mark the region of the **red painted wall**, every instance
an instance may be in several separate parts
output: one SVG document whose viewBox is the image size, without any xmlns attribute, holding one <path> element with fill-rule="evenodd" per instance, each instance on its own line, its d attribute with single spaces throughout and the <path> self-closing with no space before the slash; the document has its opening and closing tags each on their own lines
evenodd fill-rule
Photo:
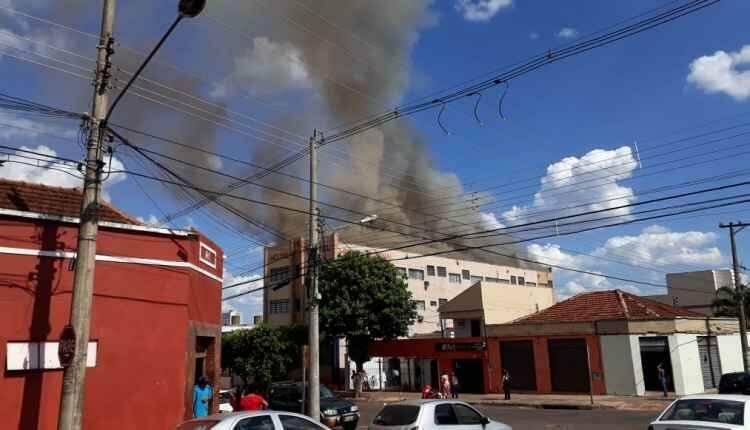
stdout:
<svg viewBox="0 0 750 430">
<path fill-rule="evenodd" d="M 185 268 L 181 268 L 98 261 L 96 266 L 95 295 L 92 310 L 91 339 L 98 341 L 97 366 L 87 369 L 84 428 L 124 428 L 157 429 L 174 428 L 183 418 L 185 412 L 184 393 L 188 376 L 185 371 L 189 320 L 220 326 L 220 282 Z M 62 370 L 11 372 L 5 370 L 6 342 L 11 341 L 55 341 L 68 320 L 73 274 L 72 259 L 0 254 L 0 361 L 4 365 L 0 381 L 0 416 L 9 428 L 28 429 L 55 429 L 58 415 Z M 221 250 L 203 237 L 182 237 L 102 229 L 97 254 L 191 262 L 221 277 Z M 0 246 L 30 249 L 71 250 L 75 248 L 76 226 L 24 220 L 0 219 Z M 217 267 L 213 269 L 198 261 L 198 240 L 204 241 L 220 253 Z"/>
</svg>

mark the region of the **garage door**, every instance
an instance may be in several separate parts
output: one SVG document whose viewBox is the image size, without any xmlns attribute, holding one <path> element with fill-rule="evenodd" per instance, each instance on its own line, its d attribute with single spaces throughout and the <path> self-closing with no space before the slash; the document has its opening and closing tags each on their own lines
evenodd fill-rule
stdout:
<svg viewBox="0 0 750 430">
<path fill-rule="evenodd" d="M 536 390 L 535 365 L 533 346 L 530 340 L 522 341 L 504 341 L 500 342 L 500 346 L 501 364 L 502 368 L 507 369 L 511 376 L 513 389 L 534 391 Z"/>
<path fill-rule="evenodd" d="M 717 342 L 715 336 L 699 336 L 697 339 L 699 350 L 699 356 L 701 363 L 701 367 L 704 385 L 705 389 L 715 388 L 718 387 L 718 383 L 721 376 L 721 370 L 719 354 Z"/>
<path fill-rule="evenodd" d="M 548 344 L 552 387 L 553 391 L 564 392 L 590 392 L 590 386 L 586 344 L 585 339 L 549 339 Z"/>
</svg>

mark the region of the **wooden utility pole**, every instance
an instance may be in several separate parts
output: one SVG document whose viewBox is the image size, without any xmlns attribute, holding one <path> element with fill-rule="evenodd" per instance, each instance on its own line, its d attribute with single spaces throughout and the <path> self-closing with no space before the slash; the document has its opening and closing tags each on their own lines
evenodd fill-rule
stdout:
<svg viewBox="0 0 750 430">
<path fill-rule="evenodd" d="M 84 183 L 77 243 L 77 250 L 70 316 L 70 324 L 75 339 L 72 362 L 64 369 L 58 426 L 59 430 L 77 430 L 81 428 L 84 397 L 85 377 L 89 337 L 91 309 L 93 293 L 96 250 L 96 240 L 98 231 L 99 201 L 101 188 L 103 127 L 102 122 L 108 111 L 108 84 L 112 46 L 111 42 L 115 16 L 116 0 L 104 0 L 96 66 L 96 71 L 92 109 L 89 121 Z"/>
<path fill-rule="evenodd" d="M 739 222 L 735 223 L 731 222 L 727 224 L 720 223 L 719 228 L 729 228 L 733 265 L 733 274 L 734 278 L 735 294 L 738 299 L 738 315 L 743 367 L 745 372 L 748 372 L 748 365 L 750 362 L 750 357 L 748 357 L 747 321 L 745 313 L 745 299 L 744 286 L 740 280 L 739 262 L 736 250 L 735 236 L 738 233 L 750 224 Z"/>
</svg>

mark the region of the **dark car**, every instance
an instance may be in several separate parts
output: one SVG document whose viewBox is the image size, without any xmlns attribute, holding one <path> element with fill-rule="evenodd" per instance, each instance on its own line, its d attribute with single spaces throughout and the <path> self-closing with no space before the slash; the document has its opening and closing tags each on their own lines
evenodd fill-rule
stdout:
<svg viewBox="0 0 750 430">
<path fill-rule="evenodd" d="M 358 407 L 350 401 L 338 397 L 325 386 L 320 385 L 320 418 L 321 422 L 331 428 L 337 427 L 341 427 L 345 430 L 355 430 L 357 426 L 360 416 Z M 268 400 L 270 409 L 274 410 L 291 412 L 304 413 L 304 408 L 302 396 L 303 392 L 301 383 L 292 382 L 288 383 L 275 383 L 270 386 Z"/>
<path fill-rule="evenodd" d="M 750 394 L 750 374 L 743 372 L 735 372 L 722 375 L 719 383 L 718 394 L 743 394 L 747 395 Z"/>
</svg>

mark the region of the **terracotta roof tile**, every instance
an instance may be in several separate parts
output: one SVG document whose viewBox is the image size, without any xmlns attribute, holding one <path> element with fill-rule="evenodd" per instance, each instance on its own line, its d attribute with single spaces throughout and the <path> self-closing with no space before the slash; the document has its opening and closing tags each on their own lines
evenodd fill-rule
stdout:
<svg viewBox="0 0 750 430">
<path fill-rule="evenodd" d="M 557 304 L 540 312 L 518 320 L 514 324 L 561 322 L 588 322 L 602 320 L 630 320 L 669 319 L 677 317 L 705 317 L 705 315 L 685 309 L 675 307 L 619 290 L 613 290 L 579 294 Z"/>
<path fill-rule="evenodd" d="M 80 189 L 57 187 L 4 179 L 0 179 L 0 208 L 41 214 L 79 218 L 82 195 Z M 100 220 L 124 224 L 141 225 L 138 221 L 106 203 L 101 203 Z"/>
</svg>

